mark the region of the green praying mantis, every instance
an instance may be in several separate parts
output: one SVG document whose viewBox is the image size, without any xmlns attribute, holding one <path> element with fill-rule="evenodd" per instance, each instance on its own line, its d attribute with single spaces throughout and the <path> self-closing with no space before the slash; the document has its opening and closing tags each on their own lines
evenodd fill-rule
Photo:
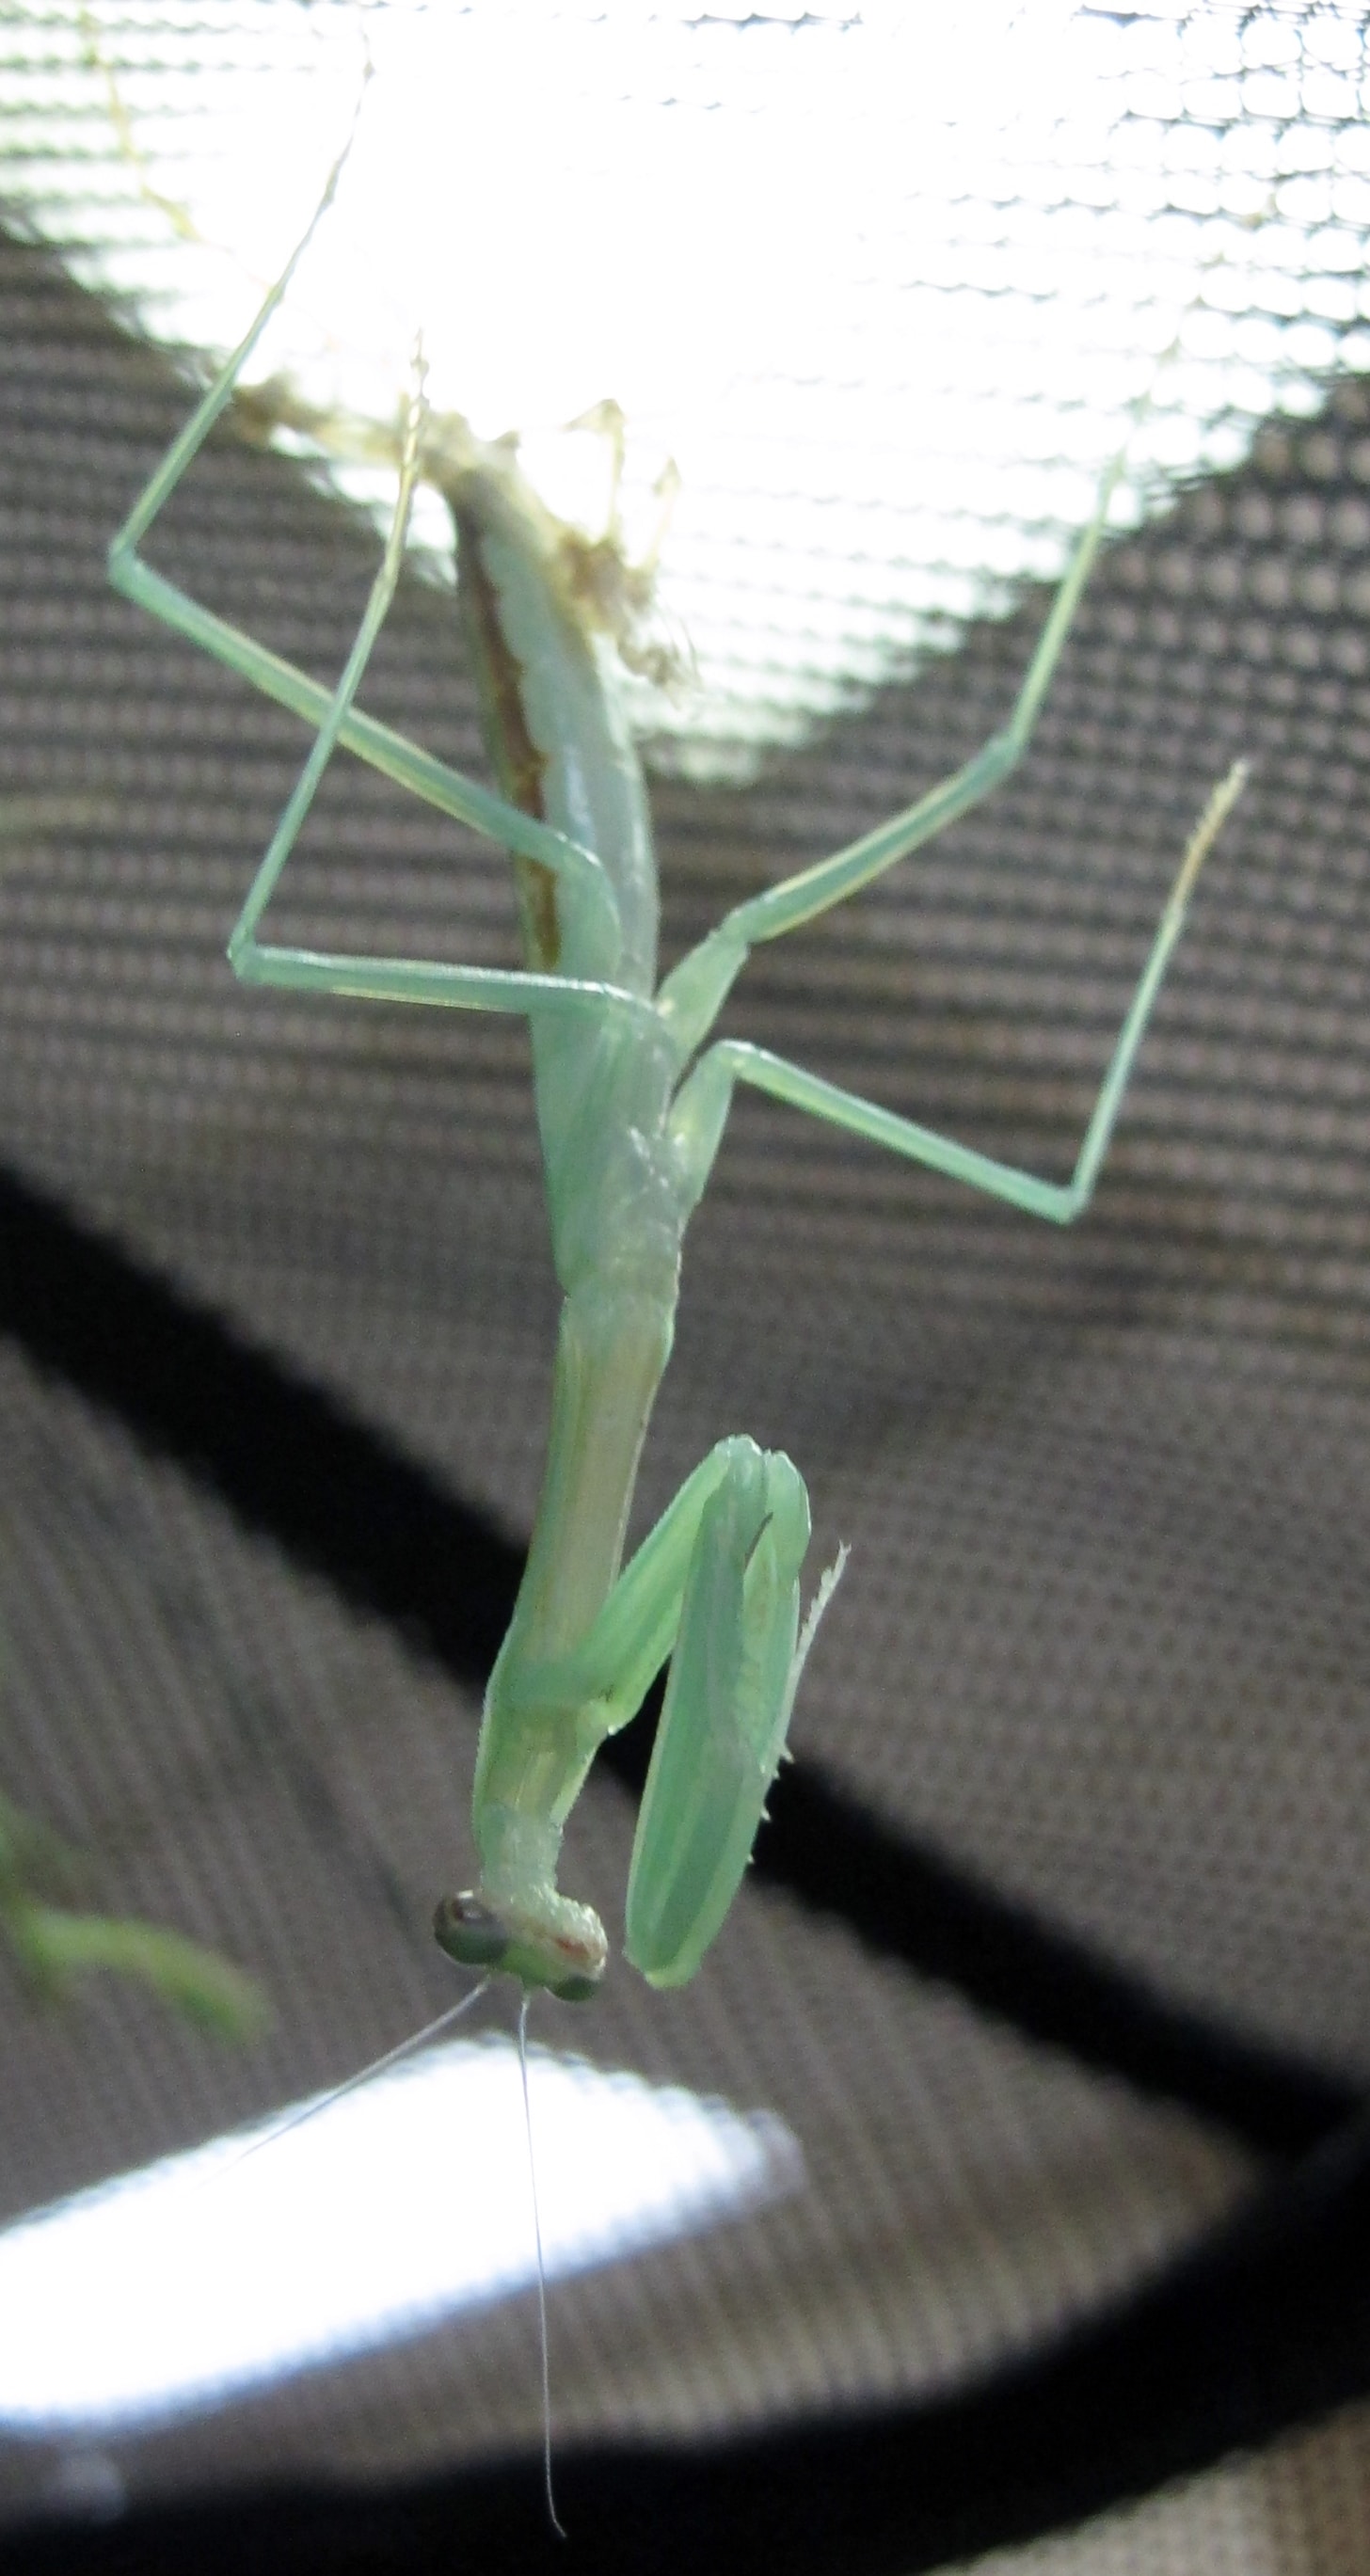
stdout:
<svg viewBox="0 0 1370 2576">
<path fill-rule="evenodd" d="M 1047 1220 L 1067 1224 L 1087 1206 L 1199 868 L 1245 782 L 1239 763 L 1215 790 L 1191 838 L 1105 1073 L 1070 1180 L 1051 1182 L 931 1131 L 757 1045 L 712 1032 L 752 948 L 803 927 L 930 841 L 1002 783 L 1026 750 L 1102 537 L 1113 476 L 1075 549 L 1006 724 L 974 757 L 877 830 L 739 904 L 658 983 L 658 892 L 645 787 L 623 707 L 618 659 L 645 594 L 613 527 L 594 542 L 552 516 L 522 475 L 512 439 L 483 445 L 459 418 L 428 411 L 419 362 L 398 437 L 368 436 L 398 467 L 397 497 L 382 560 L 350 655 L 331 691 L 209 611 L 147 564 L 142 542 L 228 404 L 334 193 L 336 169 L 308 230 L 250 327 L 143 490 L 109 550 L 109 576 L 121 592 L 313 728 L 315 739 L 231 934 L 229 961 L 248 984 L 527 1016 L 560 1310 L 547 1464 L 525 1575 L 486 1696 L 472 1798 L 479 1885 L 439 1904 L 435 1934 L 452 1959 L 576 2001 L 594 1994 L 607 1964 L 600 1918 L 556 1886 L 563 1829 L 601 1743 L 631 1719 L 666 1662 L 670 1674 L 635 1834 L 626 1899 L 626 1957 L 658 1988 L 693 1977 L 738 1891 L 783 1749 L 801 1671 L 844 1561 L 829 1566 L 803 1615 L 800 1580 L 811 1533 L 807 1488 L 790 1458 L 739 1435 L 713 1448 L 624 1567 L 625 1535 L 644 1436 L 672 1343 L 684 1230 L 707 1182 L 739 1083 Z M 328 763 L 340 746 L 511 854 L 525 964 L 508 970 L 272 944 L 260 935 L 265 913 Z M 421 477 L 446 497 L 456 532 L 460 595 L 499 793 L 488 790 L 358 709 L 359 686 L 399 577 L 412 498 Z"/>
</svg>

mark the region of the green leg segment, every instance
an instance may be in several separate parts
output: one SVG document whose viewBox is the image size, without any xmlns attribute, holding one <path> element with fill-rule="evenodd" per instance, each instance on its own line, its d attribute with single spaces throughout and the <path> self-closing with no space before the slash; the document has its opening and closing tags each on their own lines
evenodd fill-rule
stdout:
<svg viewBox="0 0 1370 2576">
<path fill-rule="evenodd" d="M 1025 676 L 1008 725 L 969 762 L 902 812 L 853 844 L 736 908 L 727 921 L 752 944 L 779 936 L 838 903 L 946 829 L 1002 782 L 1026 750 L 1098 551 L 1121 460 L 1108 474 L 1093 518 L 1079 539 Z"/>
<path fill-rule="evenodd" d="M 1183 923 L 1188 898 L 1203 858 L 1245 783 L 1245 765 L 1237 764 L 1214 792 L 1191 839 L 1109 1064 L 1070 1181 L 1056 1184 L 977 1151 L 874 1104 L 762 1048 L 726 1039 L 709 1050 L 679 1089 L 674 1110 L 675 1127 L 697 1194 L 703 1189 L 720 1140 L 735 1084 L 740 1081 L 1035 1215 L 1063 1225 L 1074 1220 L 1089 1202 L 1152 1006 Z"/>
<path fill-rule="evenodd" d="M 812 1634 L 833 1584 L 826 1585 L 801 1636 L 799 1577 L 810 1534 L 809 1497 L 789 1458 L 740 1440 L 729 1444 L 726 1471 L 702 1511 L 680 1611 L 679 1631 L 636 1833 L 626 1901 L 625 1952 L 654 1986 L 676 1986 L 692 1977 L 726 1917 L 749 1861 L 768 1792 L 784 1751 L 793 1700 Z"/>
<path fill-rule="evenodd" d="M 236 383 L 280 301 L 333 195 L 342 162 L 338 162 L 308 230 L 239 346 L 220 371 L 144 489 L 109 548 L 108 571 L 114 588 L 316 729 L 327 747 L 315 751 L 250 893 L 235 939 L 250 952 L 252 935 L 335 743 L 339 743 L 424 800 L 522 857 L 539 862 L 574 887 L 587 916 L 600 911 L 611 929 L 618 917 L 606 874 L 597 857 L 354 708 L 352 701 L 397 579 L 415 470 L 412 422 L 395 521 L 361 631 L 339 688 L 331 692 L 190 597 L 143 562 L 137 550 L 231 399 Z M 502 987 L 477 981 L 466 998 L 468 1007 L 522 1008 L 493 998 Z M 319 959 L 301 955 L 301 984 L 317 985 Z M 454 990 L 429 993 L 406 989 L 395 998 L 454 1000 Z M 290 981 L 280 973 L 260 980 Z"/>
</svg>

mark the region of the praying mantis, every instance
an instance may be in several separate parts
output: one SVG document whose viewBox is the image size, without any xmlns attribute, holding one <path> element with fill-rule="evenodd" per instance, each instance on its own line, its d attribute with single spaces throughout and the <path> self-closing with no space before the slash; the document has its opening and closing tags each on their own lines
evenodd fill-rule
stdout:
<svg viewBox="0 0 1370 2576">
<path fill-rule="evenodd" d="M 840 1554 L 800 1612 L 811 1513 L 804 1481 L 789 1458 L 738 1435 L 711 1449 L 625 1566 L 625 1536 L 643 1440 L 672 1343 L 684 1229 L 705 1188 L 739 1083 L 1056 1224 L 1072 1222 L 1088 1204 L 1199 869 L 1245 781 L 1240 763 L 1216 787 L 1189 842 L 1101 1084 L 1070 1180 L 1055 1183 L 954 1141 L 746 1040 L 713 1035 L 719 1014 L 753 947 L 800 929 L 933 839 L 1005 780 L 1028 746 L 1103 534 L 1116 467 L 1072 556 L 1006 723 L 975 756 L 878 829 L 740 903 L 658 983 L 658 892 L 644 782 L 623 707 L 618 663 L 643 592 L 615 528 L 593 542 L 551 515 L 521 473 L 513 439 L 482 444 L 458 417 L 430 413 L 417 367 L 398 438 L 369 437 L 398 467 L 397 495 L 382 560 L 342 676 L 331 691 L 192 599 L 143 560 L 142 542 L 230 400 L 331 199 L 336 169 L 311 224 L 251 325 L 147 483 L 109 549 L 109 578 L 124 595 L 314 728 L 314 741 L 228 942 L 232 969 L 249 985 L 526 1016 L 556 1273 L 562 1294 L 547 1462 L 525 1575 L 486 1696 L 472 1798 L 479 1884 L 438 1905 L 435 1934 L 454 1961 L 581 2001 L 601 1984 L 609 1949 L 599 1916 L 556 1886 L 563 1829 L 600 1744 L 632 1718 L 661 1667 L 671 1667 L 629 1864 L 624 1948 L 629 1961 L 657 1988 L 693 1977 L 738 1891 L 782 1752 L 805 1659 L 843 1567 Z M 525 963 L 501 969 L 275 945 L 258 934 L 327 764 L 340 746 L 511 854 Z M 456 531 L 460 595 L 498 793 L 481 786 L 358 709 L 360 682 L 399 578 L 413 493 L 421 478 L 445 496 Z"/>
</svg>

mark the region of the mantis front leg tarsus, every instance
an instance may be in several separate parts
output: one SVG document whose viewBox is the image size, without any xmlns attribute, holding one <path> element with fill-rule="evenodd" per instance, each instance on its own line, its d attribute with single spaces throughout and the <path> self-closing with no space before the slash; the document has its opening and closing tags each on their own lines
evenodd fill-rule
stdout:
<svg viewBox="0 0 1370 2576">
<path fill-rule="evenodd" d="M 234 930 L 229 957 L 245 981 L 365 998 L 527 1014 L 562 1313 L 546 1474 L 520 1597 L 487 1694 L 472 1804 L 481 1884 L 438 1908 L 438 1939 L 464 1965 L 502 1968 L 569 1998 L 594 1992 L 607 1957 L 599 1918 L 556 1888 L 561 1833 L 601 1741 L 632 1716 L 664 1661 L 672 1667 L 638 1827 L 627 1897 L 627 1954 L 659 1985 L 689 1978 L 720 1926 L 742 1875 L 785 1738 L 798 1677 L 841 1560 L 802 1619 L 799 1580 L 809 1538 L 809 1498 L 792 1462 L 743 1438 L 722 1442 L 698 1468 L 625 1569 L 621 1558 L 642 1443 L 672 1340 L 683 1230 L 708 1178 L 739 1081 L 1044 1219 L 1068 1223 L 1087 1205 L 1198 868 L 1244 783 L 1240 765 L 1218 787 L 1193 835 L 1104 1076 L 1071 1179 L 1054 1182 L 958 1143 L 743 1040 L 708 1041 L 751 947 L 799 928 L 931 840 L 1001 783 L 1026 750 L 1101 539 L 1112 480 L 1076 548 L 1006 725 L 978 754 L 884 826 L 738 906 L 657 986 L 657 890 L 645 796 L 616 682 L 614 618 L 642 584 L 587 582 L 585 541 L 551 517 L 521 476 L 510 440 L 484 447 L 455 416 L 434 422 L 416 385 L 395 451 L 400 487 L 388 542 L 352 652 L 331 692 L 200 606 L 141 561 L 139 546 L 225 406 L 310 236 L 138 501 L 110 551 L 111 579 L 129 596 L 315 728 L 315 742 Z M 271 945 L 258 930 L 328 761 L 339 746 L 506 848 L 514 858 L 524 942 L 522 969 L 488 969 Z M 358 710 L 355 699 L 400 571 L 410 499 L 421 476 L 449 501 L 458 543 L 460 588 L 499 793 L 481 787 Z"/>
</svg>

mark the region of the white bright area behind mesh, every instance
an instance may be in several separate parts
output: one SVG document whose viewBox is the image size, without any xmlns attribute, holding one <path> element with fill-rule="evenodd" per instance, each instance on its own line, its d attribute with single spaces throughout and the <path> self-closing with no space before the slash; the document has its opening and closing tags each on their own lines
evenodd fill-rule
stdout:
<svg viewBox="0 0 1370 2576">
<path fill-rule="evenodd" d="M 445 2044 L 338 2100 L 279 2137 L 276 2118 L 75 2195 L 0 2232 L 0 2425 L 24 2434 L 146 2425 L 207 2407 L 273 2380 L 428 2330 L 450 2315 L 509 2297 L 535 2282 L 535 2241 L 522 2092 L 515 2044 L 496 2038 Z M 782 2121 L 534 2048 L 528 2060 L 544 2260 L 548 2281 L 706 2228 L 800 2184 L 800 2147 Z"/>
<path fill-rule="evenodd" d="M 659 596 L 667 632 L 689 639 L 699 678 L 674 704 L 636 683 L 636 716 L 669 766 L 734 777 L 1009 601 L 1013 583 L 1057 574 L 1140 397 L 1153 393 L 1113 515 L 1133 521 L 1185 476 L 1238 462 L 1271 411 L 1310 412 L 1333 370 L 1369 364 L 1370 124 L 1365 120 L 1366 31 L 1353 5 L 1161 1 L 1119 14 L 1062 0 L 963 0 L 945 12 L 884 0 L 853 7 L 605 0 L 377 0 L 364 10 L 347 0 L 168 0 L 151 15 L 120 0 L 12 0 L 0 42 L 7 196 L 89 284 L 126 295 L 155 339 L 222 354 L 305 226 L 357 103 L 365 38 L 376 70 L 336 204 L 252 372 L 283 374 L 305 399 L 392 421 L 421 324 L 435 406 L 461 410 L 483 436 L 518 427 L 554 504 L 594 522 L 608 486 L 603 441 L 543 437 L 610 394 L 630 418 L 627 532 L 639 542 L 655 520 L 650 485 L 669 454 L 684 478 L 665 541 Z M 114 77 L 151 186 L 188 210 L 200 242 L 181 240 L 116 144 L 102 60 Z M 384 510 L 386 476 L 336 477 Z M 429 548 L 451 542 L 435 501 L 417 531 Z"/>
</svg>

